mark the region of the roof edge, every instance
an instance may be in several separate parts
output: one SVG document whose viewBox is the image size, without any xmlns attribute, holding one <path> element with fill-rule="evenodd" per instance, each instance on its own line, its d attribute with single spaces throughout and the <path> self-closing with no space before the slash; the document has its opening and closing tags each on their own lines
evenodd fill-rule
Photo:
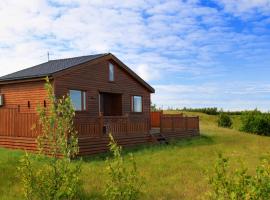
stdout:
<svg viewBox="0 0 270 200">
<path fill-rule="evenodd" d="M 109 53 L 109 55 L 113 60 L 117 61 L 117 63 L 121 65 L 124 69 L 125 70 L 135 79 L 139 82 L 145 87 L 152 93 L 155 93 L 155 89 L 149 84 L 144 80 L 137 74 L 125 64 L 119 59 L 114 55 L 111 53 Z"/>
<path fill-rule="evenodd" d="M 29 82 L 40 81 L 44 80 L 45 82 L 45 78 L 48 77 L 49 77 L 50 81 L 51 79 L 52 81 L 53 77 L 52 75 L 43 75 L 41 76 L 29 77 L 22 79 L 15 79 L 17 80 L 12 79 L 6 80 L 2 80 L 0 81 L 0 85 L 13 84 L 20 83 Z"/>
</svg>

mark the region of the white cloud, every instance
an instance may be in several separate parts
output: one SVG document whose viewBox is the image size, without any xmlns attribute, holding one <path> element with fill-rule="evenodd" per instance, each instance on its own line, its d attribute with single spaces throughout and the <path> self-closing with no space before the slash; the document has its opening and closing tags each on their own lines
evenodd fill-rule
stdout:
<svg viewBox="0 0 270 200">
<path fill-rule="evenodd" d="M 270 101 L 265 98 L 265 95 L 268 96 L 270 95 L 270 83 L 249 83 L 233 82 L 231 83 L 223 84 L 211 83 L 199 85 L 197 84 L 188 85 L 184 84 L 153 85 L 156 90 L 156 94 L 152 95 L 152 102 L 159 107 L 167 108 L 168 107 L 178 108 L 189 107 L 216 107 L 223 108 L 227 110 L 253 109 L 257 108 L 266 111 L 270 110 Z"/>
<path fill-rule="evenodd" d="M 160 73 L 159 71 L 154 69 L 150 67 L 146 64 L 139 64 L 136 66 L 138 66 L 135 70 L 136 73 L 145 80 L 148 81 L 158 79 L 160 78 Z"/>
<path fill-rule="evenodd" d="M 54 1 L 48 2 L 44 0 L 32 1 L 27 1 L 27 3 L 17 3 L 17 1 L 11 1 L 3 0 L 0 5 L 1 12 L 0 16 L 3 20 L 6 16 L 11 16 L 5 21 L 1 22 L 0 31 L 1 40 L 0 45 L 11 47 L 8 50 L 17 56 L 13 59 L 14 65 L 10 63 L 9 70 L 0 72 L 2 75 L 10 72 L 15 69 L 19 69 L 30 62 L 24 62 L 26 56 L 31 54 L 34 61 L 38 60 L 43 61 L 48 50 L 52 51 L 54 58 L 65 56 L 113 51 L 117 54 L 140 55 L 140 59 L 145 59 L 135 64 L 145 64 L 160 71 L 159 65 L 166 65 L 167 70 L 174 70 L 178 71 L 188 67 L 191 72 L 197 63 L 182 62 L 177 59 L 169 59 L 164 50 L 169 54 L 176 53 L 180 56 L 186 57 L 189 54 L 197 54 L 201 61 L 209 64 L 210 60 L 208 51 L 196 49 L 195 40 L 205 40 L 204 36 L 200 33 L 196 18 L 199 15 L 207 17 L 216 12 L 214 9 L 197 7 L 195 3 L 186 3 L 174 0 L 162 2 L 154 1 L 128 1 L 124 2 L 120 1 Z M 41 50 L 34 49 L 41 55 L 33 54 L 32 43 L 40 44 Z M 25 46 L 25 53 L 19 53 L 14 51 L 15 46 Z M 11 56 L 6 55 L 0 58 L 6 63 L 10 60 Z M 161 60 L 164 62 L 158 65 L 150 60 Z M 139 52 L 144 48 L 146 52 Z M 179 37 L 178 32 L 182 34 L 184 35 Z M 132 63 L 130 58 L 127 63 Z M 153 53 L 155 57 L 150 57 Z M 17 67 L 15 60 L 17 60 Z"/>
<path fill-rule="evenodd" d="M 258 13 L 265 15 L 269 15 L 270 9 L 270 1 L 268 0 L 218 0 L 217 3 L 219 3 L 224 6 L 225 11 L 228 12 L 232 13 L 236 16 L 238 16 L 248 18 L 250 19 L 251 16 L 250 15 Z"/>
</svg>

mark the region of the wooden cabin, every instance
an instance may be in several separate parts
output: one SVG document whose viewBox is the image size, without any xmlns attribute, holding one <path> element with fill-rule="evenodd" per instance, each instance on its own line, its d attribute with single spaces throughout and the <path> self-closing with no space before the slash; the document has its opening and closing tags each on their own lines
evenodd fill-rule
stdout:
<svg viewBox="0 0 270 200">
<path fill-rule="evenodd" d="M 49 77 L 54 89 L 55 97 L 59 97 L 69 94 L 76 110 L 75 125 L 79 135 L 80 155 L 91 154 L 106 151 L 108 142 L 108 132 L 112 133 L 120 145 L 127 146 L 142 144 L 149 142 L 151 125 L 150 120 L 150 95 L 156 91 L 153 88 L 116 57 L 112 54 L 101 54 L 54 60 L 1 77 L 0 78 L 0 146 L 30 150 L 36 150 L 36 138 L 39 132 L 30 128 L 39 121 L 36 113 L 37 105 L 48 107 L 48 101 L 46 92 L 44 88 L 44 78 Z"/>
</svg>

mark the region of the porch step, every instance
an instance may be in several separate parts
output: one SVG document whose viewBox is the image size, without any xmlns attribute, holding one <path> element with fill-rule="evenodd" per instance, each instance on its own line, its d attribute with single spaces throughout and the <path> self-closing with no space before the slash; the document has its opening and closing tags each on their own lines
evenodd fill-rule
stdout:
<svg viewBox="0 0 270 200">
<path fill-rule="evenodd" d="M 160 144 L 169 144 L 168 140 L 159 132 L 160 133 L 151 133 L 151 136 L 153 140 L 154 141 Z"/>
<path fill-rule="evenodd" d="M 160 134 L 160 128 L 151 128 L 150 133 L 151 134 Z"/>
</svg>

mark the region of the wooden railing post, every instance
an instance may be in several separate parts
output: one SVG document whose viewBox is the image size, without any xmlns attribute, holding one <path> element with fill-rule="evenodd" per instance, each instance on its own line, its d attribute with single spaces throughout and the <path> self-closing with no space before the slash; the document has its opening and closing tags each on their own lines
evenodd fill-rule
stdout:
<svg viewBox="0 0 270 200">
<path fill-rule="evenodd" d="M 102 137 L 103 133 L 104 121 L 103 113 L 101 111 L 99 117 L 99 122 L 100 134 Z"/>
<path fill-rule="evenodd" d="M 200 125 L 199 120 L 200 122 L 199 117 L 198 115 L 197 117 L 197 129 L 198 133 L 196 134 L 201 134 L 199 133 L 200 131 Z"/>
<path fill-rule="evenodd" d="M 160 114 L 160 133 L 163 133 L 163 111 L 161 111 Z"/>
<path fill-rule="evenodd" d="M 185 129 L 187 132 L 188 128 L 188 117 L 185 116 L 184 118 L 185 120 Z"/>
<path fill-rule="evenodd" d="M 172 123 L 172 132 L 175 132 L 175 122 L 174 117 L 171 117 Z"/>
<path fill-rule="evenodd" d="M 126 134 L 129 134 L 130 129 L 129 131 L 130 122 L 129 115 L 130 114 L 126 113 Z"/>
</svg>

